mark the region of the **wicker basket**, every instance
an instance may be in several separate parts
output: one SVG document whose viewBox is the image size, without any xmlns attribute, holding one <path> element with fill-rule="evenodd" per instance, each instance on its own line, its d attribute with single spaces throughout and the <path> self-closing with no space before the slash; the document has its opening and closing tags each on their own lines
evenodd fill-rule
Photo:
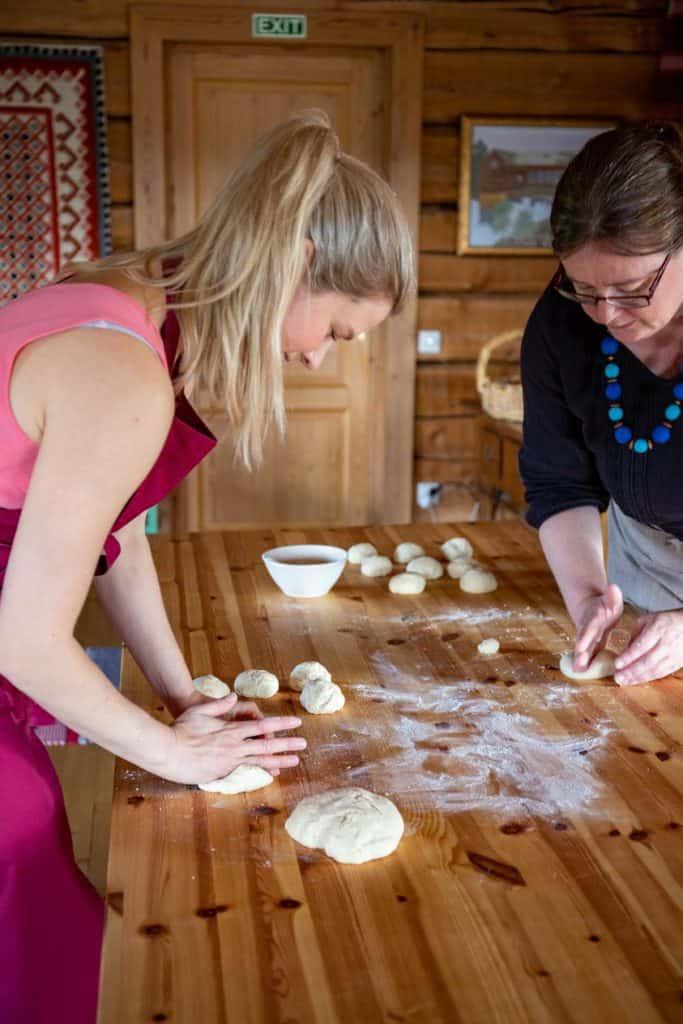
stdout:
<svg viewBox="0 0 683 1024">
<path fill-rule="evenodd" d="M 494 418 L 519 422 L 523 422 L 523 406 L 522 387 L 517 373 L 515 379 L 498 381 L 488 378 L 486 371 L 492 353 L 499 347 L 516 342 L 520 342 L 523 334 L 523 329 L 517 329 L 497 335 L 484 345 L 479 354 L 476 371 L 476 384 L 484 411 Z"/>
</svg>

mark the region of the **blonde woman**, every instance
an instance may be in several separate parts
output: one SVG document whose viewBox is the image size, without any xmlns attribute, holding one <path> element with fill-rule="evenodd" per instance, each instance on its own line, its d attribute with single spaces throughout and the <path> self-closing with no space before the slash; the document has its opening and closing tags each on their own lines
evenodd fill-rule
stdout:
<svg viewBox="0 0 683 1024">
<path fill-rule="evenodd" d="M 59 283 L 34 291 L 0 310 L 0 791 L 3 825 L 0 835 L 0 1018 L 4 1024 L 90 1024 L 94 1021 L 102 921 L 102 903 L 75 865 L 60 786 L 33 727 L 54 717 L 118 755 L 171 781 L 196 784 L 223 776 L 243 762 L 276 771 L 296 765 L 305 740 L 277 735 L 301 724 L 295 717 L 262 718 L 252 705 L 238 705 L 234 695 L 207 703 L 192 690 L 191 675 L 168 623 L 144 530 L 144 512 L 172 489 L 217 443 L 188 402 L 202 389 L 227 411 L 241 462 L 257 467 L 267 431 L 284 429 L 283 361 L 295 358 L 316 369 L 330 346 L 371 329 L 400 307 L 414 282 L 410 237 L 393 192 L 372 170 L 342 152 L 325 116 L 313 112 L 293 118 L 260 139 L 193 231 L 175 242 L 150 250 L 71 268 Z M 176 718 L 170 727 L 156 721 L 113 688 L 76 642 L 72 632 L 94 574 L 102 603 L 140 666 Z"/>
</svg>

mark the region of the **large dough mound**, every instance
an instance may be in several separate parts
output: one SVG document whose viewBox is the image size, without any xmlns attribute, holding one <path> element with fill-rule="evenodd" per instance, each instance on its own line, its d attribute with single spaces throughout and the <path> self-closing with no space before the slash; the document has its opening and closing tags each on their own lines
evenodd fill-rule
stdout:
<svg viewBox="0 0 683 1024">
<path fill-rule="evenodd" d="M 314 679 L 325 680 L 331 680 L 331 675 L 328 669 L 320 663 L 316 661 L 308 661 L 297 664 L 292 670 L 289 679 L 291 689 L 297 691 L 301 691 L 307 682 Z"/>
<path fill-rule="evenodd" d="M 234 691 L 241 696 L 252 698 L 269 698 L 279 691 L 279 682 L 276 676 L 264 669 L 249 669 L 239 674 L 234 681 Z"/>
<path fill-rule="evenodd" d="M 404 822 L 396 806 L 387 798 L 358 787 L 331 790 L 302 800 L 285 822 L 285 829 L 291 837 L 304 846 L 323 849 L 328 856 L 340 862 L 357 864 L 386 856 L 396 849 L 404 830 Z"/>
<path fill-rule="evenodd" d="M 209 792 L 214 792 L 231 795 L 251 791 L 262 788 L 273 782 L 273 776 L 263 768 L 255 765 L 247 765 L 243 764 L 236 768 L 226 776 L 208 783 L 199 785 L 200 789 Z"/>
<path fill-rule="evenodd" d="M 341 709 L 345 703 L 345 698 L 340 687 L 332 681 L 323 679 L 312 679 L 305 683 L 300 698 L 302 706 L 311 714 L 326 714 L 335 712 Z"/>
<path fill-rule="evenodd" d="M 613 676 L 615 669 L 615 660 L 616 656 L 611 650 L 601 649 L 595 656 L 587 668 L 581 672 L 576 672 L 572 667 L 575 652 L 571 651 L 562 655 L 559 665 L 561 671 L 566 678 L 576 681 L 587 680 L 595 680 Z"/>
</svg>

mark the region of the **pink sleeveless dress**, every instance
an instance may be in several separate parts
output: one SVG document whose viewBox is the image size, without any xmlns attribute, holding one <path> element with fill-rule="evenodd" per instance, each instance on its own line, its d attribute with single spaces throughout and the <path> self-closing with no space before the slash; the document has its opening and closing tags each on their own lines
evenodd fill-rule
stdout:
<svg viewBox="0 0 683 1024">
<path fill-rule="evenodd" d="M 44 746 L 35 735 L 34 726 L 54 722 L 54 718 L 0 674 L 0 1023 L 5 1024 L 91 1024 L 95 1022 L 103 917 L 103 902 L 75 863 L 61 787 Z M 180 328 L 173 312 L 168 313 L 160 333 L 134 298 L 104 285 L 67 283 L 43 287 L 0 308 L 0 600 L 5 571 L 39 448 L 20 429 L 9 403 L 10 374 L 17 354 L 30 342 L 76 326 L 115 326 L 153 348 L 172 376 Z M 215 438 L 181 393 L 177 400 L 174 419 L 159 457 L 146 478 L 115 519 L 103 544 L 96 574 L 107 572 L 121 551 L 114 533 L 167 495 L 217 443 Z"/>
</svg>

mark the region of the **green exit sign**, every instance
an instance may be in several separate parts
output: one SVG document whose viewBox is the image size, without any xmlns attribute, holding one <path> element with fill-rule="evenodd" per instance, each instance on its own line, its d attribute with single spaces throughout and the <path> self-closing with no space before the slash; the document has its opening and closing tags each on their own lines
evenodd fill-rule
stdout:
<svg viewBox="0 0 683 1024">
<path fill-rule="evenodd" d="M 307 19 L 305 15 L 287 14 L 277 13 L 279 14 L 252 14 L 252 36 L 262 38 L 272 38 L 305 39 L 307 35 Z"/>
</svg>

